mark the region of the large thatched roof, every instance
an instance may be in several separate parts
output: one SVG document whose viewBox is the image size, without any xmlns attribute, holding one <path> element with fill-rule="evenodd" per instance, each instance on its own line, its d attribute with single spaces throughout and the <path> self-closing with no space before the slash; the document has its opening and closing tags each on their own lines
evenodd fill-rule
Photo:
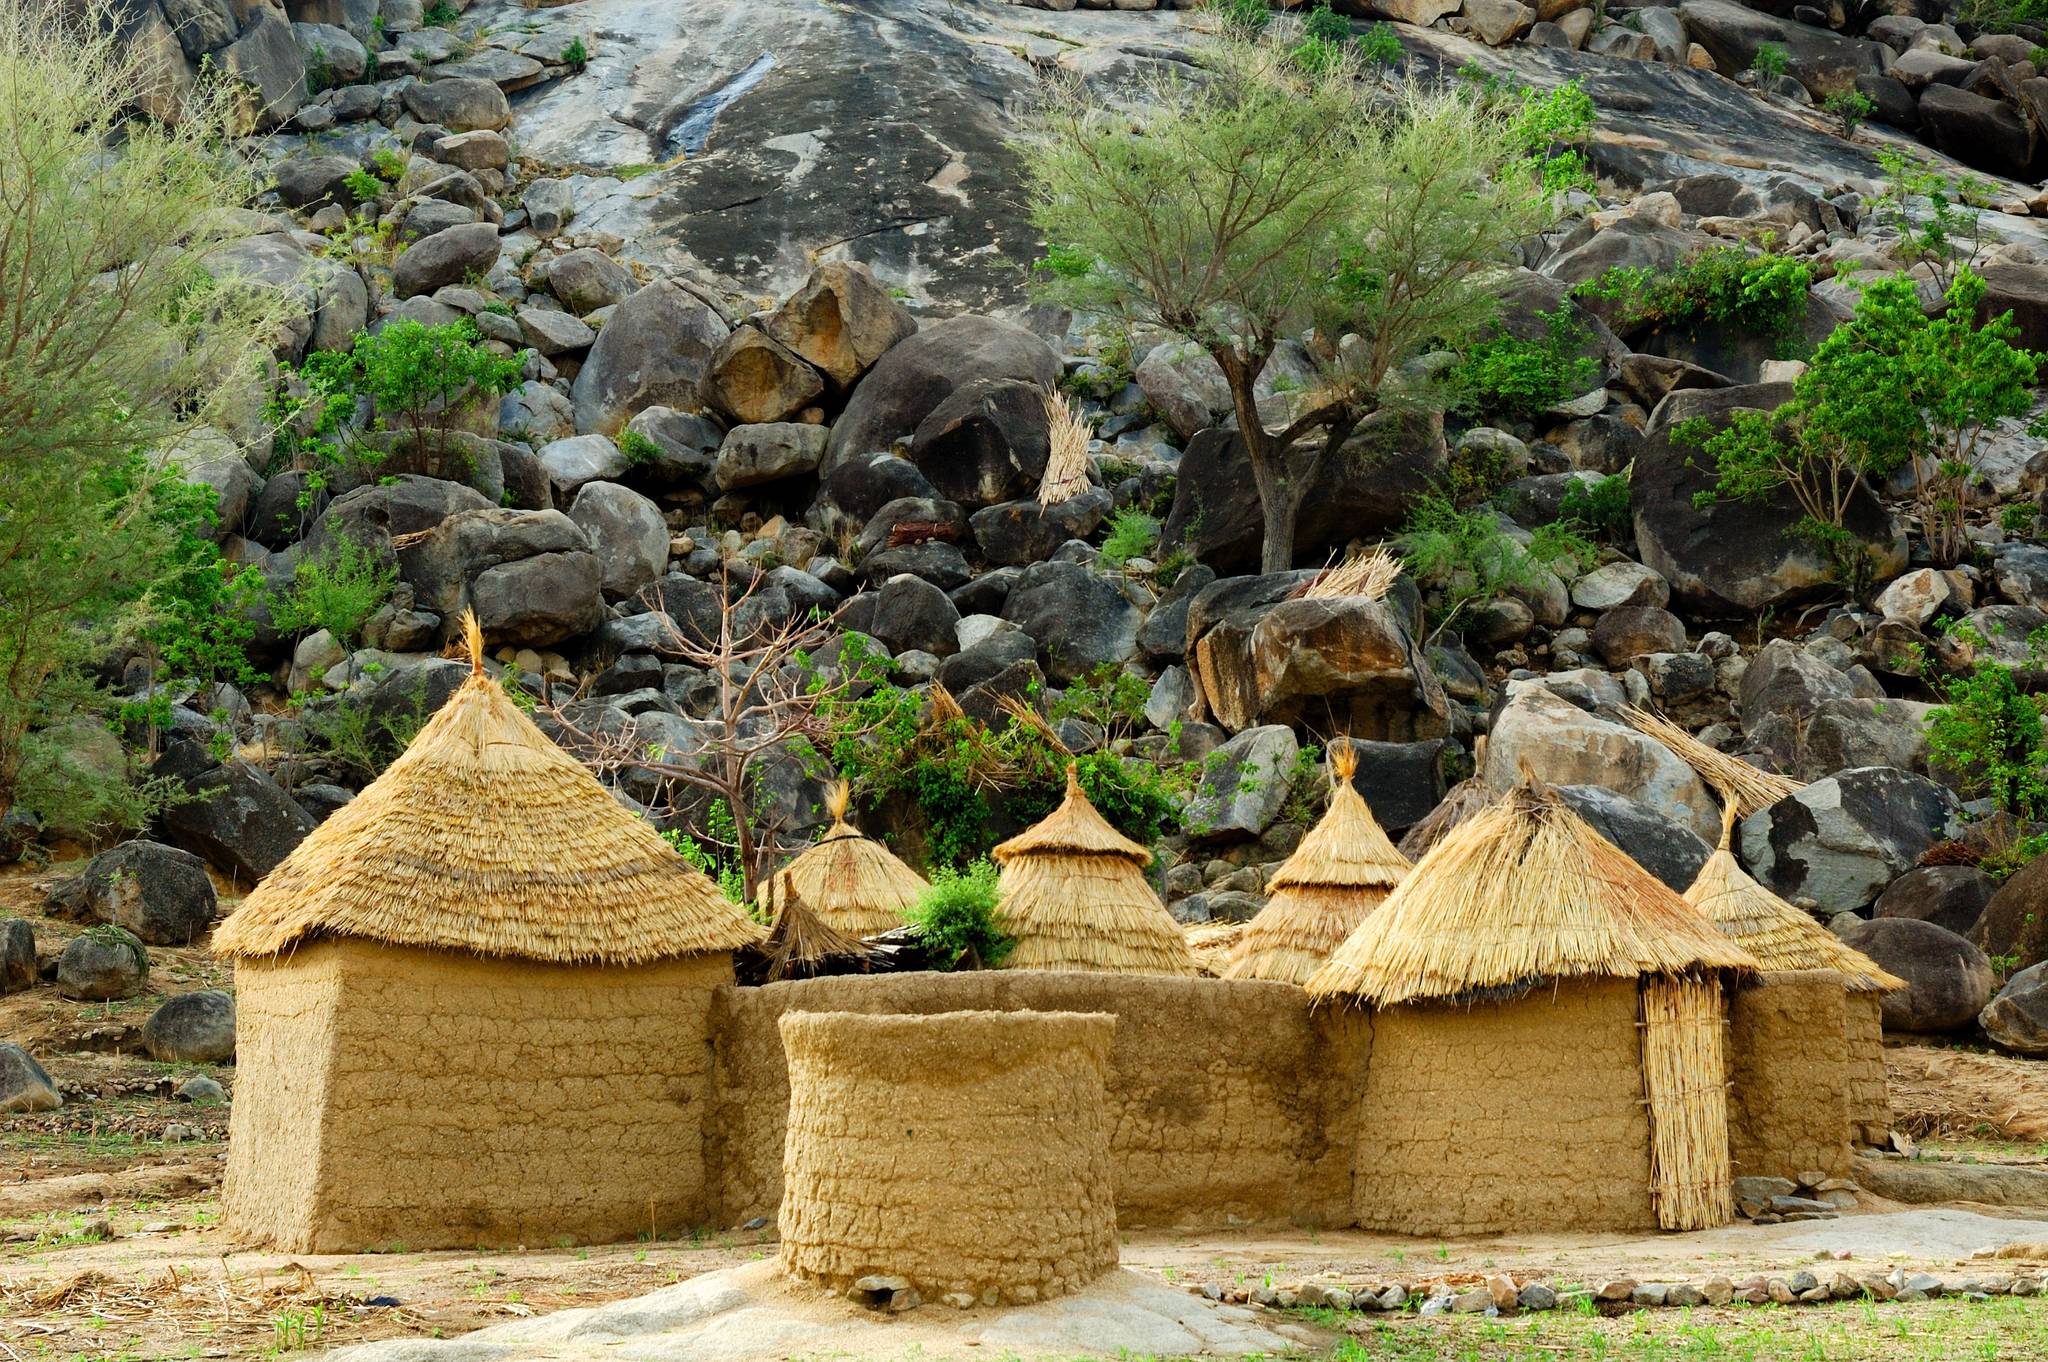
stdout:
<svg viewBox="0 0 2048 1362">
<path fill-rule="evenodd" d="M 1891 974 L 1835 936 L 1806 913 L 1782 899 L 1745 872 L 1732 852 L 1732 830 L 1738 807 L 1732 803 L 1725 809 L 1721 841 L 1683 897 L 1708 921 L 1755 956 L 1766 972 L 1831 971 L 1842 976 L 1846 989 L 1857 992 L 1884 992 L 1906 987 L 1905 981 Z"/>
<path fill-rule="evenodd" d="M 1326 813 L 1267 883 L 1271 896 L 1240 937 L 1222 977 L 1269 980 L 1303 985 L 1408 872 L 1410 863 L 1394 847 L 1351 781 L 1357 766 L 1356 748 L 1342 741 L 1331 750 L 1332 788 Z"/>
<path fill-rule="evenodd" d="M 1004 929 L 1018 944 L 1003 962 L 1003 968 L 1192 975 L 1200 972 L 1181 931 L 1143 874 L 1151 853 L 1115 830 L 1089 802 L 1070 763 L 1065 800 L 1033 828 L 997 846 L 992 854 L 1001 865 L 998 912 Z"/>
<path fill-rule="evenodd" d="M 1528 780 L 1457 827 L 1424 856 L 1393 894 L 1362 923 L 1307 985 L 1317 998 L 1350 998 L 1380 1005 L 1431 999 L 1460 999 L 1562 979 L 1684 974 L 1704 970 L 1755 971 L 1756 959 L 1711 926 L 1692 907 L 1605 839 L 1548 788 Z"/>
<path fill-rule="evenodd" d="M 270 955 L 325 934 L 550 962 L 625 965 L 735 949 L 759 940 L 762 932 L 644 822 L 621 806 L 583 766 L 552 743 L 481 668 L 481 635 L 469 621 L 473 673 L 386 771 L 304 840 L 225 920 L 214 936 L 215 951 L 232 956 Z"/>
<path fill-rule="evenodd" d="M 834 821 L 824 835 L 761 885 L 758 897 L 765 907 L 777 908 L 783 885 L 790 885 L 820 921 L 839 932 L 861 938 L 903 926 L 905 912 L 929 886 L 927 881 L 880 842 L 867 837 L 847 822 L 849 788 L 841 781 L 831 791 L 828 807 Z"/>
</svg>

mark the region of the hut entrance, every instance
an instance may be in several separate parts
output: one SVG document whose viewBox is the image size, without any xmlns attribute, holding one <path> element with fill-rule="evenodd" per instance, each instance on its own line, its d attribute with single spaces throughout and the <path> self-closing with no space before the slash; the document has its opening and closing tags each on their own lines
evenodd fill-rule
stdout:
<svg viewBox="0 0 2048 1362">
<path fill-rule="evenodd" d="M 1660 1227 L 1671 1230 L 1696 1230 L 1728 1224 L 1733 1217 L 1726 1088 L 1725 1022 L 1722 989 L 1717 981 L 1662 976 L 1645 979 L 1641 991 L 1642 1061 L 1651 1135 L 1652 1199 Z"/>
</svg>

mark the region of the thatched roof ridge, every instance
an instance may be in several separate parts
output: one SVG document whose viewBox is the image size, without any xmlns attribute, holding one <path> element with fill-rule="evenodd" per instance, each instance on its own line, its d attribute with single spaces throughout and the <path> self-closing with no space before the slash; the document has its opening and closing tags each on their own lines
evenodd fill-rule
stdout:
<svg viewBox="0 0 2048 1362">
<path fill-rule="evenodd" d="M 771 909 L 779 905 L 782 886 L 791 885 L 812 913 L 826 925 L 854 937 L 870 936 L 903 925 L 904 913 L 929 886 L 927 881 L 880 842 L 866 836 L 847 821 L 849 790 L 844 782 L 835 782 L 827 802 L 833 822 L 825 835 L 761 884 L 757 899 Z"/>
<path fill-rule="evenodd" d="M 1141 867 L 1148 865 L 1153 857 L 1148 849 L 1118 832 L 1094 807 L 1080 786 L 1077 763 L 1068 763 L 1066 792 L 1062 803 L 1038 823 L 995 847 L 991 855 L 1000 865 L 1020 856 L 1048 853 L 1109 856 L 1128 859 Z"/>
<path fill-rule="evenodd" d="M 1394 846 L 1351 781 L 1357 765 L 1356 750 L 1344 741 L 1333 747 L 1330 761 L 1333 780 L 1326 812 L 1268 882 L 1269 889 L 1312 886 L 1333 887 L 1372 886 L 1390 888 L 1401 881 L 1411 864 Z"/>
<path fill-rule="evenodd" d="M 640 818 L 623 808 L 583 765 L 554 745 L 481 667 L 481 635 L 470 620 L 472 674 L 384 773 L 312 832 L 225 920 L 213 936 L 217 953 L 245 957 L 271 955 L 320 936 L 345 936 L 392 944 L 558 963 L 632 965 L 690 955 L 730 951 L 760 940 L 762 932 Z"/>
<path fill-rule="evenodd" d="M 1389 898 L 1362 923 L 1307 985 L 1311 995 L 1384 1005 L 1409 1001 L 1466 999 L 1483 993 L 1581 977 L 1675 976 L 1710 970 L 1755 971 L 1757 960 L 1706 922 L 1689 904 L 1602 837 L 1553 792 L 1527 780 L 1453 830 L 1422 859 Z"/>
<path fill-rule="evenodd" d="M 1907 982 L 1882 969 L 1875 961 L 1843 942 L 1805 912 L 1792 905 L 1755 880 L 1742 867 L 1732 851 L 1732 830 L 1737 809 L 1732 802 L 1724 813 L 1722 840 L 1683 896 L 1704 918 L 1755 956 L 1766 973 L 1829 970 L 1843 977 L 1844 987 L 1853 992 L 1887 992 L 1905 987 Z"/>
</svg>

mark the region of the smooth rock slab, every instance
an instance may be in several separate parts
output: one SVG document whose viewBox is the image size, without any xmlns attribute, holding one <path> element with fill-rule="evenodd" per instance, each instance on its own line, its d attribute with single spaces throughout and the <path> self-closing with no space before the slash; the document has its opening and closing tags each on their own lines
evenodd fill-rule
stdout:
<svg viewBox="0 0 2048 1362">
<path fill-rule="evenodd" d="M 1133 1271 L 1115 1271 L 1080 1293 L 1029 1306 L 982 1311 L 929 1306 L 902 1315 L 877 1314 L 820 1292 L 789 1285 L 771 1261 L 711 1273 L 641 1297 L 488 1327 L 454 1340 L 390 1340 L 330 1352 L 331 1362 L 509 1362 L 544 1359 L 569 1362 L 658 1357 L 667 1362 L 764 1362 L 799 1356 L 874 1358 L 977 1356 L 1080 1357 L 1292 1354 L 1315 1341 L 1309 1332 L 1274 1323 L 1251 1309 L 1215 1303 Z"/>
</svg>

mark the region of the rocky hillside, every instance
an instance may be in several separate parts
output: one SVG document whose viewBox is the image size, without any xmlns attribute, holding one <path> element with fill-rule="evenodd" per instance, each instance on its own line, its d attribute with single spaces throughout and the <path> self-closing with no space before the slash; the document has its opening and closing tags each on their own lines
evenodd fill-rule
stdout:
<svg viewBox="0 0 2048 1362">
<path fill-rule="evenodd" d="M 254 682 L 178 682 L 151 771 L 202 797 L 171 804 L 142 847 L 139 898 L 104 858 L 52 910 L 177 944 L 204 930 L 191 852 L 246 886 L 362 785 L 467 669 L 442 655 L 467 609 L 553 731 L 603 762 L 624 797 L 720 857 L 720 809 L 671 769 L 732 741 L 731 689 L 755 663 L 714 653 L 725 624 L 792 635 L 841 702 L 755 768 L 762 834 L 791 847 L 819 826 L 831 762 L 851 768 L 863 816 L 916 857 L 968 856 L 1042 807 L 1044 772 L 1075 753 L 1128 796 L 1125 823 L 1160 842 L 1159 884 L 1182 921 L 1224 937 L 1320 809 L 1320 745 L 1362 742 L 1361 790 L 1392 833 L 1419 824 L 1463 777 L 1502 789 L 1525 770 L 1553 784 L 1660 878 L 1683 887 L 1719 834 L 1718 799 L 1694 767 L 1628 718 L 1658 710 L 1713 749 L 1801 783 L 1736 829 L 1749 868 L 1915 983 L 1886 1013 L 1897 1030 L 1970 1033 L 2048 1054 L 2047 875 L 2030 803 L 1930 736 L 1930 718 L 1983 676 L 2033 703 L 2048 671 L 2027 639 L 2048 624 L 2048 551 L 2037 542 L 2048 464 L 2022 416 L 1998 421 L 1970 451 L 1948 543 L 1934 543 L 1910 476 L 1847 494 L 1841 522 L 1867 572 L 1846 589 L 1790 496 L 1720 497 L 1701 440 L 1788 403 L 1816 345 L 1857 314 L 1856 280 L 1901 273 L 1932 315 L 1960 262 L 1986 281 L 1980 315 L 2013 312 L 2017 344 L 2048 349 L 2048 264 L 2035 253 L 2040 89 L 2029 33 L 1979 33 L 1949 16 L 1752 10 L 1725 0 L 1646 5 L 1413 0 L 1337 5 L 1357 34 L 1392 34 L 1382 77 L 1584 89 L 1596 111 L 1587 152 L 1599 186 L 1502 277 L 1500 334 L 1553 379 L 1401 422 L 1395 456 L 1336 460 L 1306 501 L 1294 571 L 1259 574 L 1259 503 L 1216 363 L 1183 341 L 1034 302 L 1031 262 L 1042 253 L 1012 141 L 1044 82 L 1069 77 L 1116 101 L 1191 63 L 1200 24 L 1189 12 L 958 0 L 435 3 L 412 0 L 122 0 L 132 40 L 161 54 L 160 112 L 209 65 L 252 88 L 247 145 L 275 183 L 210 267 L 287 291 L 281 387 L 247 394 L 248 427 L 190 440 L 173 457 L 217 496 L 219 550 L 264 585 L 243 609 Z M 370 422 L 333 358 L 404 325 L 474 328 L 461 356 L 491 400 L 423 403 L 418 424 Z M 1326 563 L 1386 543 L 1408 568 L 1384 599 L 1316 588 Z M 1047 506 L 1038 492 L 1062 436 L 1053 391 L 1088 424 L 1085 486 Z M 354 630 L 279 605 L 337 578 L 377 588 Z M 1285 344 L 1259 399 L 1284 414 L 1314 373 L 1308 348 Z M 157 684 L 137 658 L 106 664 L 136 695 Z"/>
</svg>

